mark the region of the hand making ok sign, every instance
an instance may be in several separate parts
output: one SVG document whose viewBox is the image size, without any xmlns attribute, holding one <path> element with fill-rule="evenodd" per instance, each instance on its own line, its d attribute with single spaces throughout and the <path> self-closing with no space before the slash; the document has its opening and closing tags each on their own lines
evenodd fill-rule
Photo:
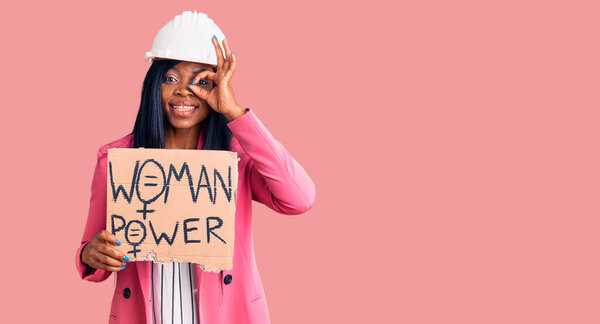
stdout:
<svg viewBox="0 0 600 324">
<path fill-rule="evenodd" d="M 192 84 L 188 86 L 196 96 L 206 101 L 214 111 L 222 114 L 230 121 L 234 120 L 245 113 L 244 109 L 238 104 L 235 98 L 231 82 L 237 63 L 236 55 L 230 49 L 225 39 L 222 43 L 225 50 L 226 57 L 223 56 L 223 52 L 216 37 L 213 35 L 212 42 L 216 50 L 217 60 L 217 72 L 206 70 L 199 73 L 192 80 Z M 195 84 L 205 78 L 212 80 L 215 86 L 211 89 L 207 89 Z"/>
</svg>

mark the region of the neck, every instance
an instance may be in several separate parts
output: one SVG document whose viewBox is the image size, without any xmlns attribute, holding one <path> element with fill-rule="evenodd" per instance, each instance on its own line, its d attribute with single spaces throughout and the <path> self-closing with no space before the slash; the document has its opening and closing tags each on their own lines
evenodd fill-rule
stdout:
<svg viewBox="0 0 600 324">
<path fill-rule="evenodd" d="M 174 128 L 169 125 L 166 130 L 165 139 L 165 149 L 197 149 L 198 142 L 200 134 L 200 124 L 196 127 L 191 128 L 187 129 L 180 129 Z"/>
</svg>

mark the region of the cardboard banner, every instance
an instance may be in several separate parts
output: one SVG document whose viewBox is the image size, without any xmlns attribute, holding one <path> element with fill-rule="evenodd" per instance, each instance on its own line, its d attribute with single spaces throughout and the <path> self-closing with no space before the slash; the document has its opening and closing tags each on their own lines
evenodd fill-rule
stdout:
<svg viewBox="0 0 600 324">
<path fill-rule="evenodd" d="M 122 245 L 117 247 L 133 261 L 152 261 L 160 263 L 176 262 L 191 262 L 199 264 L 204 271 L 216 272 L 233 269 L 233 254 L 235 215 L 238 173 L 237 164 L 237 152 L 206 150 L 141 149 L 115 148 L 108 151 L 107 186 L 107 224 L 106 229 L 116 236 Z"/>
</svg>

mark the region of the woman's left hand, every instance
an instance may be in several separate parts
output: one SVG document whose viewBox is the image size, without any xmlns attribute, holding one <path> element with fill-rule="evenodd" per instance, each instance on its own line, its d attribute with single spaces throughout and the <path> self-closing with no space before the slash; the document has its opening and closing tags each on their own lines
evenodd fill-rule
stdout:
<svg viewBox="0 0 600 324">
<path fill-rule="evenodd" d="M 223 45 L 225 49 L 226 58 L 223 57 L 223 52 L 217 40 L 213 36 L 212 42 L 215 47 L 217 58 L 217 72 L 206 70 L 199 73 L 194 78 L 191 85 L 188 86 L 196 96 L 206 101 L 211 107 L 215 111 L 222 114 L 230 121 L 231 121 L 243 115 L 245 111 L 236 101 L 231 83 L 231 80 L 236 68 L 237 60 L 236 56 L 230 49 L 226 40 L 223 40 Z M 204 88 L 196 83 L 205 78 L 212 80 L 215 86 L 211 89 Z"/>
</svg>

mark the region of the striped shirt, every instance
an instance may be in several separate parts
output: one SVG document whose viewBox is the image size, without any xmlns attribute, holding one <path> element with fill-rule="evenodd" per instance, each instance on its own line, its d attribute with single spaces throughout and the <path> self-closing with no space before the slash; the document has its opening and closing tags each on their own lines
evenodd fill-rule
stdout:
<svg viewBox="0 0 600 324">
<path fill-rule="evenodd" d="M 152 322 L 157 324 L 166 323 L 194 324 L 198 323 L 197 302 L 197 290 L 195 274 L 195 265 L 185 262 L 173 262 L 165 264 L 156 263 L 152 262 L 152 284 L 153 306 L 153 318 Z"/>
</svg>

